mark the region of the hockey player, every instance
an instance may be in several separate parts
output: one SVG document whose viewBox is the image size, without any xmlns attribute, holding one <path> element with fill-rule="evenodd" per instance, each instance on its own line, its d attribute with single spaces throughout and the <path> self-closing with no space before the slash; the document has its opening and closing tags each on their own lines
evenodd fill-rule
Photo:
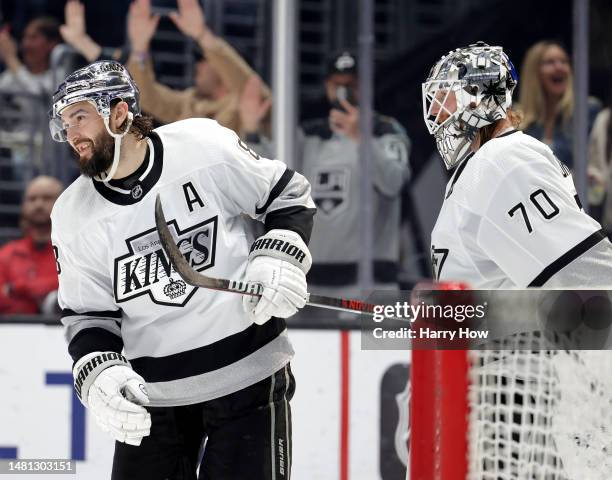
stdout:
<svg viewBox="0 0 612 480">
<path fill-rule="evenodd" d="M 258 157 L 231 131 L 208 119 L 188 119 L 151 130 L 150 122 L 140 116 L 139 91 L 124 66 L 112 61 L 96 62 L 69 75 L 54 94 L 50 125 L 54 140 L 67 141 L 77 155 L 82 175 L 60 196 L 51 215 L 59 278 L 59 301 L 74 368 L 75 388 L 82 402 L 116 441 L 112 479 L 195 479 L 202 441 L 207 438 L 199 479 L 256 479 L 289 478 L 291 465 L 291 421 L 289 403 L 295 389 L 289 363 L 293 353 L 284 320 L 306 304 L 306 277 L 311 261 L 307 245 L 315 212 L 307 180 L 278 161 Z M 173 270 L 161 248 L 154 221 L 154 201 L 158 193 L 179 247 L 194 268 L 216 277 L 242 278 L 264 284 L 263 297 L 257 298 L 190 287 Z M 249 254 L 251 236 L 242 213 L 266 223 L 265 245 L 283 243 L 304 254 L 293 257 L 267 246 Z"/>
<path fill-rule="evenodd" d="M 600 225 L 583 211 L 569 169 L 557 159 L 547 145 L 517 130 L 519 118 L 512 108 L 512 93 L 518 81 L 514 67 L 501 48 L 479 43 L 452 51 L 436 63 L 422 87 L 425 122 L 448 169 L 456 169 L 446 188 L 444 202 L 432 234 L 431 253 L 434 279 L 466 281 L 474 288 L 484 289 L 536 287 L 540 286 L 564 288 L 612 285 L 612 247 Z"/>
</svg>

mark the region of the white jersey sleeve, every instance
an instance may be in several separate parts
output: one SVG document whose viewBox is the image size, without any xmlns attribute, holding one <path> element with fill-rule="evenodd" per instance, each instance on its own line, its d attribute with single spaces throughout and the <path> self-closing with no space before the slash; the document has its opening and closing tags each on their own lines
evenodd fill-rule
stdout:
<svg viewBox="0 0 612 480">
<path fill-rule="evenodd" d="M 310 195 L 311 189 L 309 182 L 300 174 L 291 169 L 284 163 L 278 160 L 271 160 L 260 156 L 250 148 L 231 130 L 220 127 L 218 131 L 218 138 L 223 161 L 219 168 L 210 169 L 215 181 L 225 194 L 222 198 L 227 211 L 236 215 L 244 213 L 259 221 L 264 222 L 268 230 L 275 228 L 287 229 L 295 231 L 308 241 L 310 234 L 315 207 Z"/>
<path fill-rule="evenodd" d="M 510 163 L 511 168 L 499 168 L 495 161 L 488 160 L 487 174 L 481 181 L 490 183 L 488 198 L 483 199 L 481 220 L 476 236 L 477 243 L 487 257 L 494 261 L 514 283 L 520 286 L 539 286 L 577 256 L 572 256 L 571 251 L 591 236 L 596 235 L 591 246 L 601 240 L 600 225 L 582 210 L 569 170 L 551 155 L 551 159 L 544 156 L 532 157 L 525 161 Z"/>
</svg>

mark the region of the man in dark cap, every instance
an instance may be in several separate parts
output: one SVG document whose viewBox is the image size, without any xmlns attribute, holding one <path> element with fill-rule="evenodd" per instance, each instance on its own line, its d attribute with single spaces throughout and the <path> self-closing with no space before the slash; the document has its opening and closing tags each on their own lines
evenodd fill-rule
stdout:
<svg viewBox="0 0 612 480">
<path fill-rule="evenodd" d="M 350 108 L 342 102 L 345 101 L 355 107 L 356 107 L 359 87 L 357 73 L 357 60 L 355 55 L 348 51 L 344 51 L 333 56 L 328 63 L 328 72 L 325 83 L 326 96 L 332 107 L 329 116 L 329 123 L 332 130 L 344 133 L 349 137 L 358 140 L 359 135 L 358 108 Z"/>
</svg>

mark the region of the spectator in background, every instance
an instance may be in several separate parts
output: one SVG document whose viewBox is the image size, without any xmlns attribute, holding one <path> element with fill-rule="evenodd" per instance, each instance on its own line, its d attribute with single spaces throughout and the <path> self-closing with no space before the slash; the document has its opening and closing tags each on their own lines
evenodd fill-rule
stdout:
<svg viewBox="0 0 612 480">
<path fill-rule="evenodd" d="M 540 41 L 532 46 L 527 52 L 521 68 L 519 102 L 523 117 L 521 128 L 528 134 L 536 138 L 551 147 L 556 156 L 569 167 L 573 169 L 572 146 L 572 124 L 574 108 L 573 76 L 569 56 L 565 49 L 558 43 L 554 41 Z M 589 98 L 589 131 L 600 108 L 600 104 L 595 98 Z"/>
<path fill-rule="evenodd" d="M 57 78 L 63 78 L 66 72 L 63 67 L 52 68 L 52 53 L 61 41 L 58 22 L 50 17 L 38 17 L 28 23 L 23 33 L 19 48 L 9 32 L 9 27 L 5 24 L 0 30 L 0 61 L 6 68 L 0 75 L 0 155 L 11 159 L 10 171 L 5 174 L 5 179 L 22 181 L 32 176 L 41 166 L 44 156 L 42 128 L 47 126 L 48 99 L 55 87 Z M 1 200 L 16 204 L 19 199 L 14 199 L 4 191 Z"/>
<path fill-rule="evenodd" d="M 360 174 L 359 146 L 361 142 L 359 123 L 357 60 L 352 53 L 345 51 L 332 57 L 324 87 L 330 105 L 329 116 L 304 123 L 298 141 L 299 155 L 295 166 L 312 184 L 312 196 L 317 208 L 310 245 L 313 258 L 313 264 L 308 277 L 309 287 L 313 293 L 349 296 L 359 296 L 358 267 L 362 254 L 360 242 L 359 227 L 362 216 L 359 202 Z M 402 127 L 394 119 L 375 113 L 373 123 L 372 182 L 374 207 L 374 281 L 377 288 L 398 288 L 397 274 L 399 258 L 401 189 L 409 175 L 409 158 L 410 142 Z M 243 123 L 252 129 L 244 136 L 254 150 L 269 153 L 270 144 L 254 127 L 258 122 L 249 121 L 247 117 L 262 117 L 268 104 L 254 89 L 246 89 L 241 102 Z M 245 98 L 249 93 L 256 98 Z"/>
<path fill-rule="evenodd" d="M 601 223 L 610 238 L 612 234 L 612 167 L 611 163 L 612 157 L 612 124 L 610 117 L 612 106 L 612 94 L 609 105 L 598 114 L 594 122 L 590 138 L 590 144 L 588 170 L 589 187 L 588 196 L 591 207 L 590 214 L 597 219 L 601 219 Z"/>
<path fill-rule="evenodd" d="M 142 108 L 161 123 L 169 123 L 186 118 L 201 117 L 213 118 L 223 125 L 241 134 L 242 130 L 238 107 L 240 95 L 247 81 L 255 73 L 232 47 L 208 29 L 203 12 L 197 0 L 178 0 L 179 11 L 170 14 L 170 18 L 181 32 L 194 40 L 204 55 L 198 54 L 195 72 L 194 86 L 183 91 L 174 90 L 157 82 L 150 54 L 150 44 L 156 30 L 160 17 L 151 13 L 150 0 L 135 0 L 130 6 L 128 18 L 128 34 L 131 47 L 131 52 L 126 66 L 140 89 Z M 90 62 L 101 59 L 102 48 L 86 34 L 84 7 L 77 0 L 70 0 L 66 6 L 66 22 L 61 31 L 64 40 L 75 48 Z M 262 84 L 262 96 L 270 97 L 270 90 Z M 264 128 L 269 128 L 267 121 Z"/>
<path fill-rule="evenodd" d="M 128 52 L 121 48 L 111 49 L 104 49 L 98 44 L 88 35 L 86 30 L 85 13 L 84 5 L 79 0 L 68 0 L 65 5 L 64 12 L 64 24 L 60 26 L 60 33 L 65 43 L 71 46 L 84 57 L 87 63 L 91 63 L 102 60 L 111 59 L 123 63 Z"/>
<path fill-rule="evenodd" d="M 38 17 L 29 22 L 24 31 L 20 46 L 22 60 L 19 59 L 17 44 L 10 34 L 8 26 L 4 25 L 0 31 L 0 61 L 6 66 L 6 70 L 0 75 L 0 89 L 8 89 L 35 94 L 49 94 L 54 91 L 56 80 L 51 69 L 51 52 L 61 41 L 59 30 L 59 24 L 53 17 Z M 58 72 L 58 78 L 65 76 L 65 72 Z"/>
<path fill-rule="evenodd" d="M 24 238 L 5 244 L 0 250 L 0 314 L 23 314 L 50 313 L 56 306 L 56 294 L 58 283 L 55 258 L 50 239 L 51 235 L 51 223 L 50 216 L 53 205 L 64 188 L 56 178 L 45 176 L 40 176 L 33 179 L 28 185 L 25 192 L 22 207 L 22 225 L 24 232 Z"/>
<path fill-rule="evenodd" d="M 159 16 L 150 16 L 150 0 L 137 0 L 131 4 L 128 20 L 128 30 L 132 51 L 127 66 L 140 89 L 142 108 L 163 123 L 194 117 L 206 117 L 215 119 L 221 124 L 241 134 L 242 130 L 238 111 L 239 97 L 248 79 L 255 73 L 230 45 L 215 35 L 206 25 L 204 14 L 197 0 L 178 0 L 179 11 L 170 13 L 170 18 L 181 32 L 194 40 L 204 55 L 197 61 L 195 70 L 194 87 L 181 91 L 175 91 L 156 82 L 149 53 L 149 46 L 159 20 Z M 269 89 L 262 87 L 266 96 L 270 95 Z"/>
</svg>

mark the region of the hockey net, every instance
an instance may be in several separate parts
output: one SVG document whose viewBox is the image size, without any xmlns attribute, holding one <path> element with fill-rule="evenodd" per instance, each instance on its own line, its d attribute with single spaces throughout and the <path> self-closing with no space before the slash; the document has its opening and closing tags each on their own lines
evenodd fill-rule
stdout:
<svg viewBox="0 0 612 480">
<path fill-rule="evenodd" d="M 411 405 L 410 459 L 409 479 L 414 480 L 482 480 L 532 479 L 555 480 L 600 480 L 612 478 L 612 352 L 605 351 L 545 349 L 548 341 L 539 331 L 513 335 L 499 342 L 499 350 L 414 350 L 411 371 Z"/>
</svg>

